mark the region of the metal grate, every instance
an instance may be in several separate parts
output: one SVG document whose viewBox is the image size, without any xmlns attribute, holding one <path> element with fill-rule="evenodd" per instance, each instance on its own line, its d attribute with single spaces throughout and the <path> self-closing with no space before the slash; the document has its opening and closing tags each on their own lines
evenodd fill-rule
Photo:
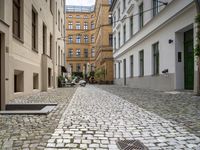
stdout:
<svg viewBox="0 0 200 150">
<path fill-rule="evenodd" d="M 118 141 L 117 144 L 118 148 L 121 150 L 148 150 L 148 149 L 144 144 L 137 140 L 120 140 L 122 141 Z"/>
</svg>

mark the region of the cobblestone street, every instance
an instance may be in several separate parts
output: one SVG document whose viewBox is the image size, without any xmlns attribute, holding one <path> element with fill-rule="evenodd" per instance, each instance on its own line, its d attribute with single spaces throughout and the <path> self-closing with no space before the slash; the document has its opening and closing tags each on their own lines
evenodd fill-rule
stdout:
<svg viewBox="0 0 200 150">
<path fill-rule="evenodd" d="M 97 85 L 97 87 L 112 93 L 119 96 L 140 107 L 145 109 L 146 110 L 154 113 L 164 118 L 173 122 L 174 121 L 180 125 L 185 127 L 188 131 L 194 134 L 199 137 L 200 137 L 200 97 L 194 96 L 193 93 L 189 92 L 172 92 L 171 94 L 166 92 L 150 90 L 148 89 L 135 89 L 127 87 L 123 87 L 115 85 Z"/>
<path fill-rule="evenodd" d="M 117 150 L 116 141 L 121 140 L 127 139 L 128 140 L 133 139 L 137 139 L 144 143 L 148 148 L 153 150 L 160 149 L 167 149 L 171 150 L 178 149 L 200 149 L 200 139 L 196 136 L 186 131 L 183 127 L 178 125 L 175 121 L 172 122 L 161 117 L 155 114 L 145 110 L 115 95 L 100 89 L 93 86 L 88 86 L 84 88 L 78 88 L 73 97 L 68 107 L 62 116 L 57 127 L 48 142 L 46 150 L 63 149 L 61 148 L 70 149 L 110 149 Z"/>
<path fill-rule="evenodd" d="M 10 115 L 0 115 L 0 149 L 3 150 L 20 150 L 22 149 L 27 150 L 25 149 L 36 150 L 43 149 L 46 147 L 48 139 L 49 139 L 57 126 L 60 119 L 63 113 L 67 107 L 71 98 L 74 93 L 76 89 L 77 88 L 67 88 L 65 89 L 61 89 L 51 90 L 48 92 L 44 92 L 18 98 L 14 100 L 10 101 L 10 103 L 58 103 L 58 105 L 51 113 L 46 116 L 46 115 Z"/>
</svg>

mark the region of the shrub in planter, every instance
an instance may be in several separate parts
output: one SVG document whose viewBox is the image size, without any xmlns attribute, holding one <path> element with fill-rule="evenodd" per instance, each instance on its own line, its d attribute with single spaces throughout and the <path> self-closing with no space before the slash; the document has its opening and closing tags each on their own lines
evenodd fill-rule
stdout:
<svg viewBox="0 0 200 150">
<path fill-rule="evenodd" d="M 58 87 L 62 87 L 62 83 L 65 82 L 65 78 L 63 76 L 59 76 L 58 79 Z"/>
</svg>

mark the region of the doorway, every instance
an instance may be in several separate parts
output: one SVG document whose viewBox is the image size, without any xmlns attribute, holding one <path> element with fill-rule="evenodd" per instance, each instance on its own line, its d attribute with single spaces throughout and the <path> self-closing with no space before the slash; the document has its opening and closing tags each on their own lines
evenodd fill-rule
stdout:
<svg viewBox="0 0 200 150">
<path fill-rule="evenodd" d="M 126 59 L 124 59 L 123 61 L 124 67 L 123 65 L 124 69 L 124 85 L 126 85 Z"/>
<path fill-rule="evenodd" d="M 186 90 L 193 90 L 194 86 L 194 57 L 193 42 L 194 38 L 193 37 L 193 29 L 190 30 L 185 32 L 184 33 L 184 79 L 185 83 L 184 85 Z"/>
</svg>

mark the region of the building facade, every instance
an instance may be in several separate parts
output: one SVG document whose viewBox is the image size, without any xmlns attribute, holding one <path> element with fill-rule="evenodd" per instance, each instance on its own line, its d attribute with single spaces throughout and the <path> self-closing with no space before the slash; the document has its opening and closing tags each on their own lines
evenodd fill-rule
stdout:
<svg viewBox="0 0 200 150">
<path fill-rule="evenodd" d="M 49 89 L 57 87 L 57 78 L 61 71 L 60 67 L 64 65 L 64 54 L 65 44 L 63 40 L 59 40 L 64 34 L 64 26 L 65 28 L 64 21 L 65 17 L 64 10 L 65 0 L 32 0 L 28 1 L 24 0 L 0 0 L 0 50 L 1 54 L 0 65 L 1 80 L 0 81 L 1 87 L 0 92 L 1 109 L 3 110 L 5 108 L 5 104 L 9 100 L 25 94 L 30 94 L 35 92 L 46 91 Z"/>
<path fill-rule="evenodd" d="M 115 83 L 121 85 L 125 85 L 136 88 L 147 88 L 161 90 L 182 90 L 184 89 L 197 91 L 198 87 L 197 82 L 198 77 L 196 59 L 194 56 L 194 52 L 193 48 L 196 41 L 196 26 L 194 22 L 196 13 L 195 3 L 191 0 L 164 0 L 160 1 L 156 0 L 135 0 L 131 1 L 125 0 L 122 1 L 114 0 L 110 9 L 113 17 L 113 31 L 114 55 L 114 71 Z"/>
<path fill-rule="evenodd" d="M 94 71 L 95 47 L 94 43 L 95 39 L 94 35 L 95 31 L 95 21 L 94 6 L 66 6 L 66 61 L 70 69 L 69 71 L 73 74 L 77 75 L 78 74 L 85 75 L 89 73 L 90 71 Z"/>
<path fill-rule="evenodd" d="M 113 68 L 112 45 L 112 27 L 110 22 L 111 18 L 109 14 L 110 2 L 107 0 L 102 1 L 96 1 L 95 6 L 87 7 L 89 6 L 66 6 L 66 46 L 67 56 L 66 58 L 67 64 L 71 66 L 71 70 L 74 74 L 74 72 L 80 72 L 84 74 L 87 74 L 92 71 L 99 70 L 104 70 L 105 74 L 103 79 L 104 81 L 113 82 Z"/>
</svg>

